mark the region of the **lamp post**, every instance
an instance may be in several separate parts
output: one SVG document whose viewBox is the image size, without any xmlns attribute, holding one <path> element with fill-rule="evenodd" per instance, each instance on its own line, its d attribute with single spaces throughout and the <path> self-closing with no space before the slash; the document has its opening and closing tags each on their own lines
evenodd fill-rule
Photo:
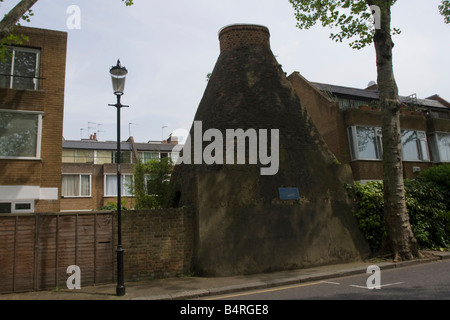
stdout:
<svg viewBox="0 0 450 320">
<path fill-rule="evenodd" d="M 117 104 L 109 104 L 109 106 L 114 106 L 117 110 L 117 154 L 116 158 L 117 166 L 117 202 L 118 224 L 118 244 L 116 252 L 117 252 L 117 279 L 116 296 L 124 296 L 125 294 L 123 259 L 122 237 L 121 230 L 122 226 L 121 213 L 121 189 L 122 181 L 121 177 L 120 158 L 121 148 L 120 143 L 121 139 L 120 128 L 120 111 L 122 107 L 129 107 L 121 104 L 121 97 L 124 92 L 125 82 L 126 76 L 128 72 L 126 68 L 121 66 L 119 59 L 117 65 L 112 67 L 110 70 L 114 93 L 117 98 Z"/>
</svg>

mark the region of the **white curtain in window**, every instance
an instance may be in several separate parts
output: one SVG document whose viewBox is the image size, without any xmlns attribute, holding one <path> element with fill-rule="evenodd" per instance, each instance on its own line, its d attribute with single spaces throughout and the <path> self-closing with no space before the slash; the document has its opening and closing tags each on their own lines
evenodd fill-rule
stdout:
<svg viewBox="0 0 450 320">
<path fill-rule="evenodd" d="M 117 196 L 117 176 L 115 175 L 106 175 L 105 178 L 105 196 Z"/>
<path fill-rule="evenodd" d="M 62 175 L 62 196 L 69 197 L 77 197 L 81 196 L 88 197 L 91 195 L 90 190 L 90 175 Z"/>
<path fill-rule="evenodd" d="M 62 178 L 62 196 L 68 197 L 73 196 L 77 196 L 79 191 L 79 176 L 75 175 L 63 175 Z"/>
<path fill-rule="evenodd" d="M 80 183 L 81 191 L 80 189 L 81 194 L 79 195 L 84 196 L 90 196 L 90 176 L 88 175 L 82 175 L 80 178 L 81 185 Z"/>
<path fill-rule="evenodd" d="M 105 196 L 117 196 L 117 175 L 106 175 L 105 182 Z M 131 191 L 132 190 L 133 176 L 131 175 L 122 175 L 121 194 L 121 195 L 125 196 L 129 196 L 133 195 Z"/>
</svg>

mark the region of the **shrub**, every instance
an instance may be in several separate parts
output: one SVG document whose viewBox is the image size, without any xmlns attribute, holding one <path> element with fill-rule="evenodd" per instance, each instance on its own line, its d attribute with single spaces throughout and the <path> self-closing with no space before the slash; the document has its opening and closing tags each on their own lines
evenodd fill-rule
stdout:
<svg viewBox="0 0 450 320">
<path fill-rule="evenodd" d="M 373 253 L 374 252 L 378 251 L 386 235 L 386 231 L 383 222 L 383 207 L 384 203 L 383 196 L 383 184 L 379 181 L 373 181 L 363 184 L 357 182 L 352 186 L 347 185 L 347 189 L 352 196 L 357 200 L 357 208 L 355 215 L 360 231 L 362 232 L 370 247 Z"/>
<path fill-rule="evenodd" d="M 424 249 L 435 249 L 450 248 L 450 164 L 434 167 L 425 171 L 416 180 L 405 180 L 406 201 L 411 227 L 418 243 L 419 248 Z M 356 183 L 352 186 L 348 185 L 346 187 L 350 195 L 354 197 L 357 204 L 357 208 L 355 214 L 359 227 L 369 244 L 373 252 L 378 251 L 386 234 L 383 219 L 383 185 L 381 181 L 372 181 L 365 184 Z"/>
<path fill-rule="evenodd" d="M 411 227 L 420 248 L 437 249 L 450 247 L 450 212 L 447 207 L 445 194 L 439 186 L 430 182 L 419 180 L 405 180 L 406 200 Z"/>
<path fill-rule="evenodd" d="M 426 170 L 421 172 L 418 178 L 418 180 L 431 183 L 435 185 L 440 188 L 445 197 L 447 207 L 447 211 L 450 210 L 450 163 L 445 163 L 447 164 L 443 164 L 436 166 L 432 167 Z"/>
<path fill-rule="evenodd" d="M 170 176 L 173 169 L 173 165 L 170 158 L 167 157 L 160 160 L 156 159 L 151 160 L 144 164 L 140 163 L 136 164 L 134 171 L 134 182 L 133 189 L 136 200 L 135 209 L 151 209 L 164 207 L 169 190 L 170 182 Z"/>
<path fill-rule="evenodd" d="M 450 163 L 447 163 L 432 167 L 426 170 L 421 172 L 419 176 L 419 179 L 434 183 L 435 184 L 443 188 L 449 192 L 450 190 Z"/>
<path fill-rule="evenodd" d="M 104 206 L 100 208 L 100 210 L 115 211 L 117 210 L 117 203 L 111 202 L 106 202 L 108 203 Z M 121 208 L 123 210 L 127 210 L 127 209 L 122 203 Z"/>
</svg>

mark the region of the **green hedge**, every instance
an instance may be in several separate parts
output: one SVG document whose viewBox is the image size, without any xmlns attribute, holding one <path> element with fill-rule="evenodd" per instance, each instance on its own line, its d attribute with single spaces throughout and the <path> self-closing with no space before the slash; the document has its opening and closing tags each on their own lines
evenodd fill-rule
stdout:
<svg viewBox="0 0 450 320">
<path fill-rule="evenodd" d="M 418 243 L 419 249 L 427 249 L 440 250 L 450 248 L 450 164 L 446 164 L 434 167 L 421 173 L 417 179 L 411 180 L 405 180 L 406 202 L 411 225 L 413 231 Z M 386 233 L 383 221 L 383 184 L 379 181 L 373 181 L 365 184 L 355 183 L 353 186 L 347 185 L 348 192 L 357 200 L 357 209 L 355 213 L 359 226 L 374 253 L 379 250 Z"/>
</svg>

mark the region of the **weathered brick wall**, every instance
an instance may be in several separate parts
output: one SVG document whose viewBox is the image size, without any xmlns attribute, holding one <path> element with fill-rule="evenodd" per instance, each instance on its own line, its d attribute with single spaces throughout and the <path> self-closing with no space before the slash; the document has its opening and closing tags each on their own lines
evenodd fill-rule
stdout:
<svg viewBox="0 0 450 320">
<path fill-rule="evenodd" d="M 0 214 L 0 293 L 46 289 L 58 287 L 65 288 L 68 276 L 66 272 L 68 266 L 77 265 L 81 268 L 81 285 L 84 286 L 115 281 L 116 268 L 117 228 L 117 215 L 112 212 L 83 213 L 15 214 Z M 167 209 L 169 210 L 122 211 L 122 245 L 124 249 L 124 272 L 126 281 L 176 276 L 190 272 L 194 238 L 194 221 L 192 213 L 186 209 Z"/>
<path fill-rule="evenodd" d="M 307 110 L 313 121 L 330 150 L 337 158 L 341 162 L 348 163 L 350 160 L 349 156 L 348 139 L 346 135 L 346 129 L 343 123 L 341 114 L 337 103 L 329 99 L 325 96 L 299 73 L 294 71 L 288 78 L 301 101 L 302 106 Z"/>
<path fill-rule="evenodd" d="M 160 210 L 126 211 L 122 212 L 122 231 L 124 255 L 124 269 L 125 279 L 129 281 L 169 277 L 189 273 L 190 271 L 194 242 L 194 224 L 193 213 L 186 209 L 162 209 Z"/>
</svg>

